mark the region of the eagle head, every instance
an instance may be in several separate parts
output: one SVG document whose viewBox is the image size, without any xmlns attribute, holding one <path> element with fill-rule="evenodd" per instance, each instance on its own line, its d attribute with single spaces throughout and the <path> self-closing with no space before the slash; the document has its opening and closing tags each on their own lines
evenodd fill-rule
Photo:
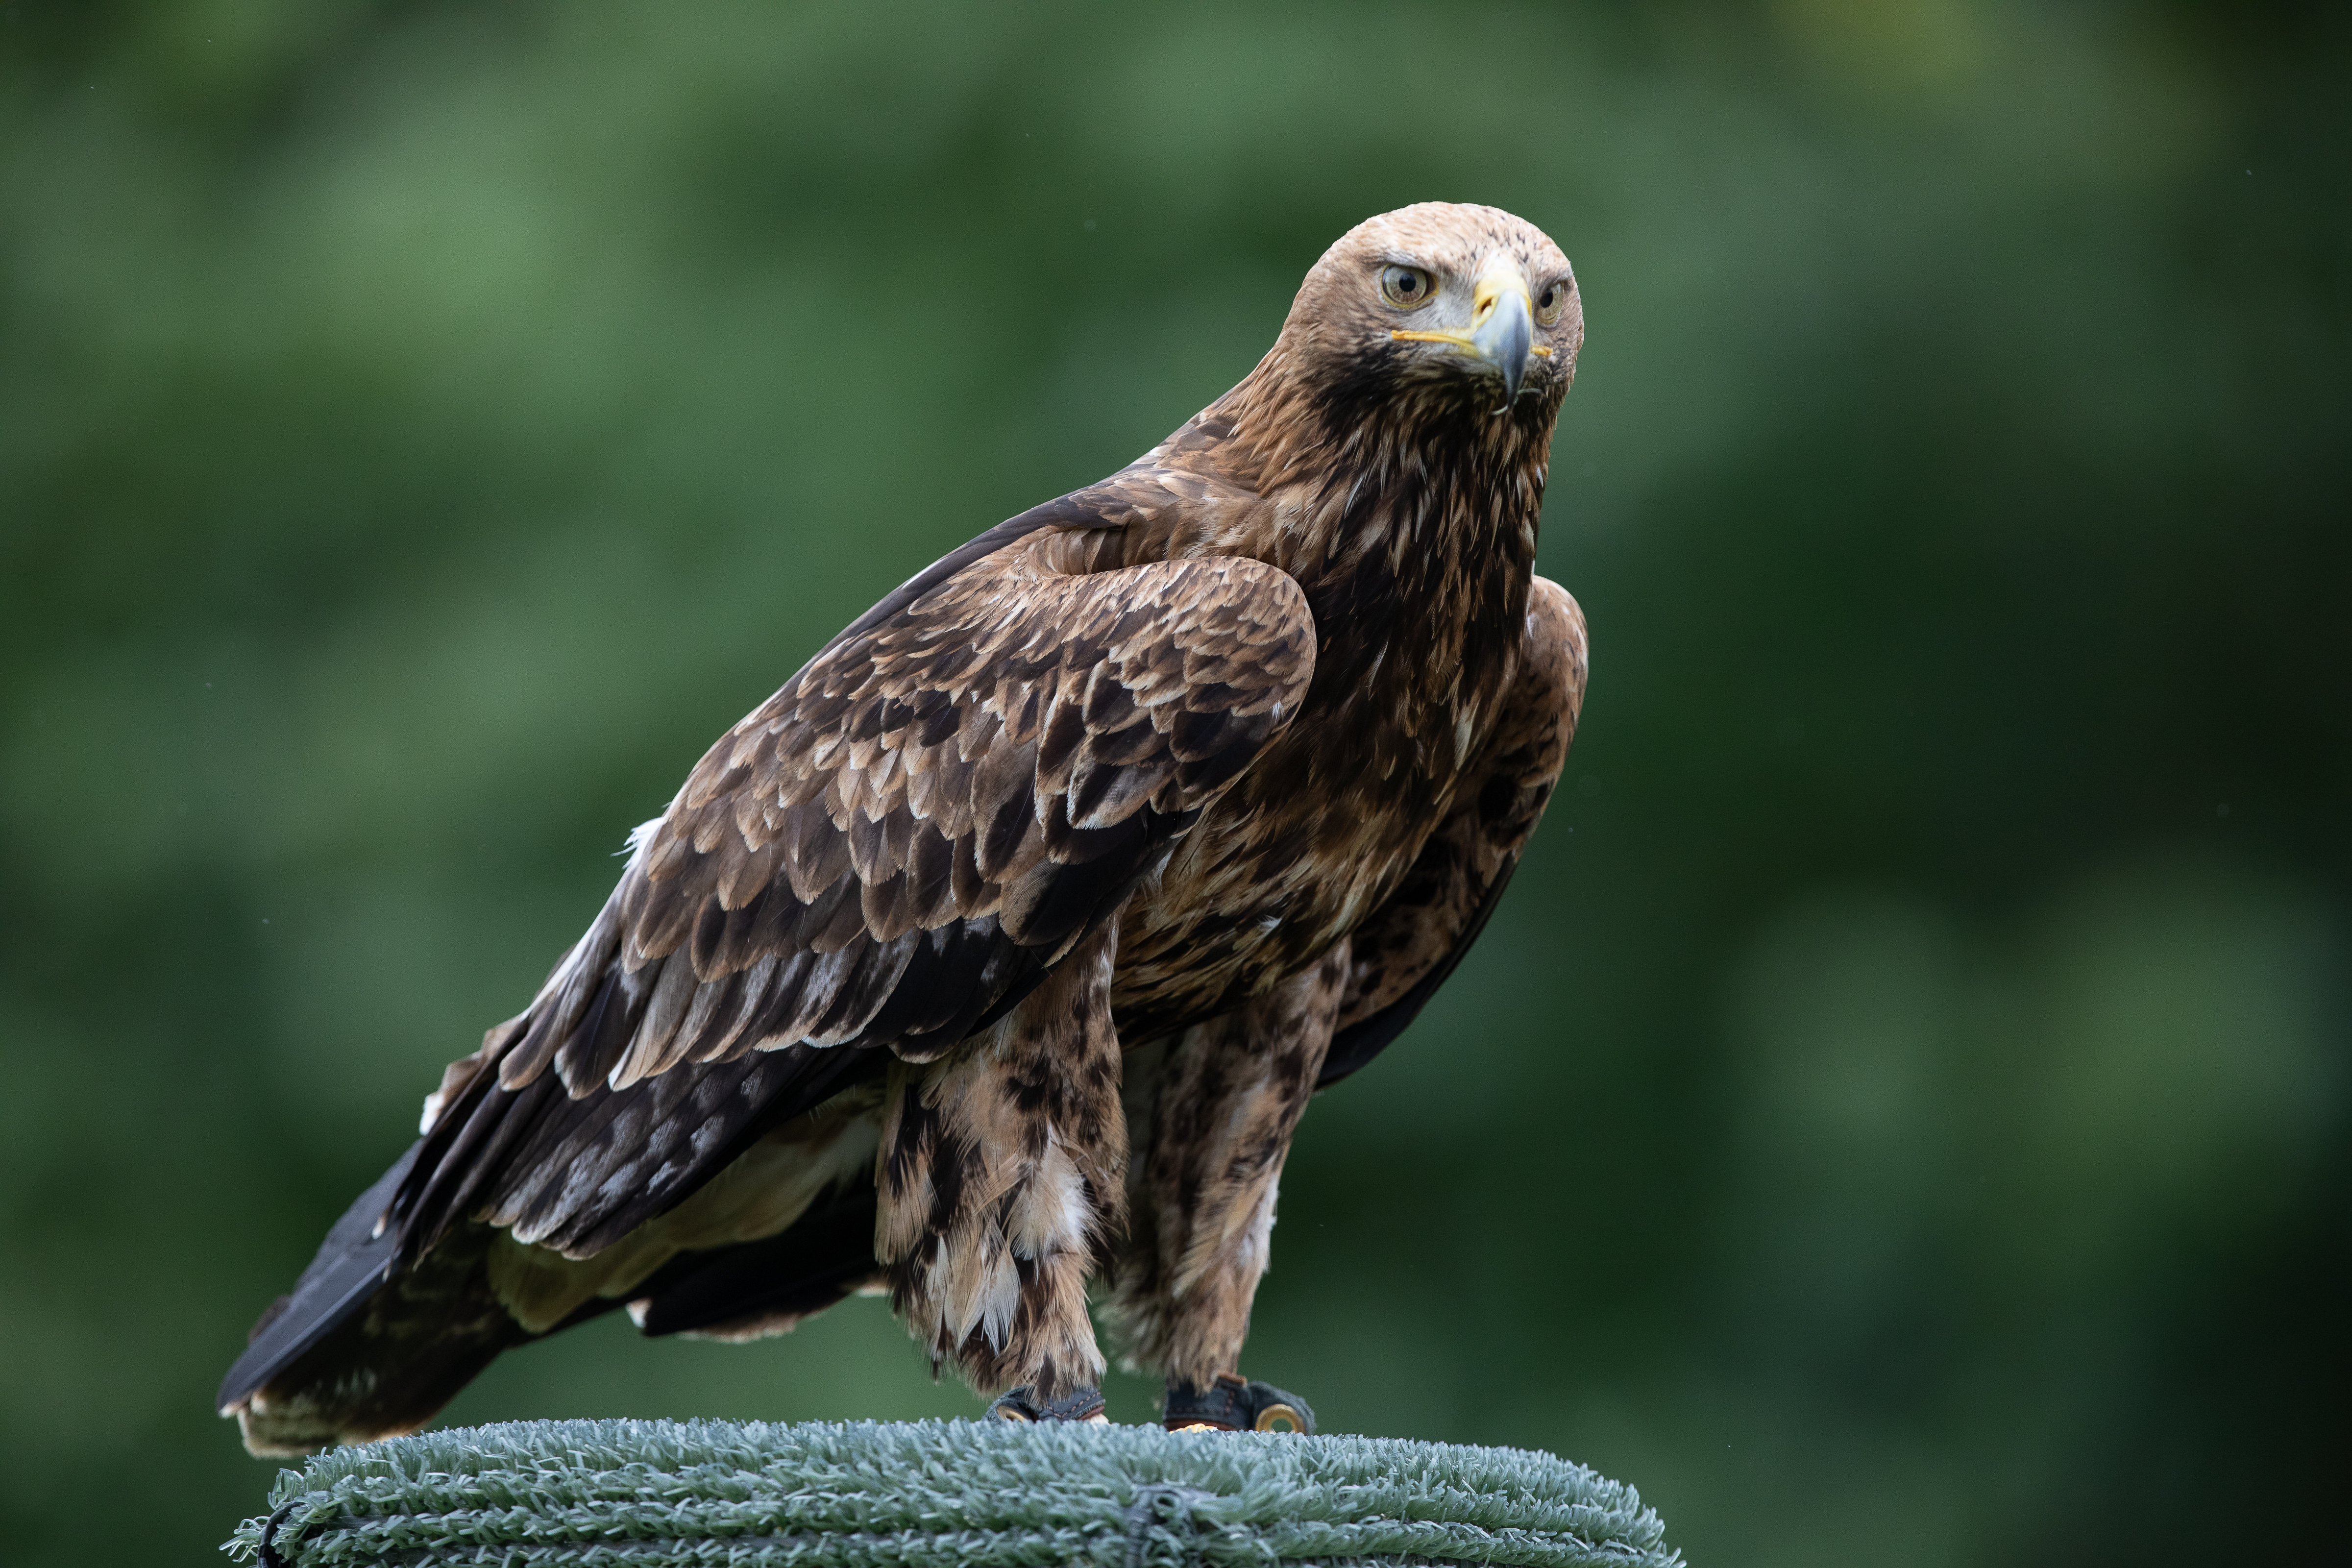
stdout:
<svg viewBox="0 0 2352 1568">
<path fill-rule="evenodd" d="M 1548 433 L 1570 383 L 1584 332 L 1580 302 L 1571 267 L 1559 248 L 1539 229 L 1507 212 L 1478 205 L 1424 202 L 1376 216 L 1358 225 L 1329 247 L 1307 276 L 1269 360 L 1280 362 L 1291 379 L 1317 389 L 1328 427 L 1357 426 L 1384 411 L 1483 418 L 1507 415 L 1511 425 Z"/>
</svg>

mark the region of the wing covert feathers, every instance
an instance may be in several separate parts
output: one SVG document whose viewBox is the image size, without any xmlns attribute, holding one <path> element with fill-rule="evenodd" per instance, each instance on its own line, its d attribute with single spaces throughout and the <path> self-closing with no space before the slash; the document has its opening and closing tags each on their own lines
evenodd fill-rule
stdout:
<svg viewBox="0 0 2352 1568">
<path fill-rule="evenodd" d="M 619 887 L 522 1016 L 491 1031 L 428 1102 L 425 1147 L 395 1209 L 411 1257 L 457 1217 L 478 1214 L 523 1239 L 583 1257 L 678 1200 L 741 1146 L 754 1121 L 813 1105 L 865 1069 L 814 1059 L 842 1047 L 886 1045 L 910 1060 L 936 1056 L 1011 1005 L 1127 895 L 1296 711 L 1312 677 L 1317 636 L 1303 592 L 1281 570 L 1247 558 L 1188 559 L 1087 572 L 1112 531 L 1037 525 L 941 575 L 920 575 L 834 643 L 705 754 L 662 817 L 639 831 Z"/>
</svg>

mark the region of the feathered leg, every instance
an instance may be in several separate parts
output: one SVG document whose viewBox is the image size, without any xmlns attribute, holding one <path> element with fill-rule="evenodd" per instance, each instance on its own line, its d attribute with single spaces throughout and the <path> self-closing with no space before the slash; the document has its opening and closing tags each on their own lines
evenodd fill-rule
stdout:
<svg viewBox="0 0 2352 1568">
<path fill-rule="evenodd" d="M 1105 1365 L 1089 1321 L 1085 1288 L 1092 1261 L 1120 1221 L 1128 1144 L 1120 1100 L 1121 1063 L 1108 1005 L 1116 922 L 1073 951 L 1040 988 L 990 1030 L 934 1064 L 894 1067 L 879 1154 L 877 1257 L 887 1267 L 895 1309 L 939 1364 L 949 1361 L 982 1394 L 1022 1384 L 1034 1404 L 1070 1414 L 1069 1395 L 1097 1390 Z"/>
<path fill-rule="evenodd" d="M 1117 1262 L 1110 1315 L 1120 1328 L 1128 1366 L 1166 1374 L 1171 1384 L 1207 1388 L 1236 1367 L 1257 1285 L 1267 1266 L 1279 1175 L 1296 1126 L 1315 1087 L 1328 1046 L 1349 967 L 1344 941 L 1312 966 L 1251 1005 L 1185 1031 L 1170 1043 L 1156 1089 L 1150 1146 L 1131 1197 L 1132 1232 Z"/>
<path fill-rule="evenodd" d="M 1117 1261 L 1111 1310 L 1131 1367 L 1167 1374 L 1172 1420 L 1181 1408 L 1216 1426 L 1249 1425 L 1271 1414 L 1275 1391 L 1232 1376 L 1267 1254 L 1278 1173 L 1299 1113 L 1313 1090 L 1360 1068 L 1402 1030 L 1475 938 L 1551 795 L 1572 738 L 1586 680 L 1586 638 L 1582 615 L 1567 592 L 1540 577 L 1533 584 L 1516 675 L 1493 727 L 1465 766 L 1453 805 L 1393 894 L 1317 964 L 1256 1003 L 1139 1053 L 1129 1094 L 1136 1126 L 1151 1128 L 1130 1189 L 1131 1235 Z"/>
</svg>

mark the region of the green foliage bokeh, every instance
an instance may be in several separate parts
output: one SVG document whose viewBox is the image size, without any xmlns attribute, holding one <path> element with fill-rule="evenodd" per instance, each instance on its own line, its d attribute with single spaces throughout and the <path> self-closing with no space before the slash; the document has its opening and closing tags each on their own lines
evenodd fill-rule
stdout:
<svg viewBox="0 0 2352 1568">
<path fill-rule="evenodd" d="M 971 532 L 1122 464 L 1247 371 L 1323 246 L 1365 215 L 1427 197 L 1494 202 L 1546 227 L 1578 265 L 1591 339 L 1556 450 L 1542 559 L 1591 617 L 1592 692 L 1564 787 L 1491 932 L 1407 1038 L 1311 1112 L 1292 1160 L 1249 1370 L 1306 1392 L 1337 1429 L 1544 1447 L 1638 1484 L 1695 1563 L 1811 1565 L 2253 1562 L 2319 1538 L 2344 1387 L 2352 723 L 2349 36 L 2326 9 L 1920 0 L 1173 8 L 117 2 L 0 6 L 0 1534 L 13 1561 L 194 1561 L 267 1486 L 208 1406 L 216 1377 L 348 1198 L 399 1151 L 438 1067 L 520 1005 L 604 896 L 623 833 L 659 807 L 702 747 L 881 592 Z M 614 1321 L 508 1358 L 450 1417 L 696 1415 L 784 1418 L 969 1413 L 872 1301 L 755 1349 L 642 1342 Z M 1152 1391 L 1120 1380 L 1113 1415 L 1144 1419 Z"/>
</svg>

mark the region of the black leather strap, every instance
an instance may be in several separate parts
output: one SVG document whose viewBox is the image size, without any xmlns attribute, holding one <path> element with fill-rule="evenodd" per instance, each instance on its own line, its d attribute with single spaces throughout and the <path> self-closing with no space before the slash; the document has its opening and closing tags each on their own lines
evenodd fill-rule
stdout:
<svg viewBox="0 0 2352 1568">
<path fill-rule="evenodd" d="M 1128 1528 L 1127 1568 L 1156 1568 L 1196 1563 L 1194 1504 L 1212 1499 L 1214 1494 L 1184 1486 L 1162 1483 L 1139 1488 L 1125 1516 Z"/>
<path fill-rule="evenodd" d="M 1162 1423 L 1170 1431 L 1202 1426 L 1223 1431 L 1293 1430 L 1310 1435 L 1315 1429 L 1312 1408 L 1303 1399 L 1282 1389 L 1228 1373 L 1220 1375 L 1206 1388 L 1172 1379 L 1168 1384 Z"/>
<path fill-rule="evenodd" d="M 259 1542 L 258 1561 L 261 1568 L 287 1568 L 285 1560 L 277 1549 L 276 1539 L 278 1530 L 297 1506 L 297 1502 L 289 1502 L 274 1511 L 267 1521 Z"/>
<path fill-rule="evenodd" d="M 1098 1388 L 1090 1386 L 1075 1389 L 1059 1400 L 1039 1404 L 1031 1386 L 1024 1384 L 1007 1391 L 990 1405 L 989 1415 L 996 1418 L 1018 1422 L 1089 1420 L 1103 1414 L 1106 1401 Z"/>
</svg>

